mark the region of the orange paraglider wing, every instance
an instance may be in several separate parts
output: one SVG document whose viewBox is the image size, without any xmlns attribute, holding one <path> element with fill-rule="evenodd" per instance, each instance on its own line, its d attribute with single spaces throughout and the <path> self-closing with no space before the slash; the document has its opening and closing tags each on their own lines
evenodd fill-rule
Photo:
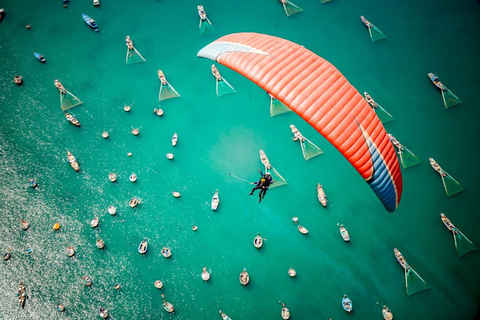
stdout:
<svg viewBox="0 0 480 320">
<path fill-rule="evenodd" d="M 225 36 L 211 43 L 198 52 L 198 56 L 216 61 L 234 70 L 248 78 L 274 96 L 303 118 L 336 147 L 357 170 L 371 187 L 388 211 L 393 212 L 399 204 L 402 191 L 402 178 L 398 161 L 395 151 L 383 126 L 374 112 L 360 94 L 332 64 L 302 46 L 281 38 L 255 33 L 238 33 Z"/>
</svg>

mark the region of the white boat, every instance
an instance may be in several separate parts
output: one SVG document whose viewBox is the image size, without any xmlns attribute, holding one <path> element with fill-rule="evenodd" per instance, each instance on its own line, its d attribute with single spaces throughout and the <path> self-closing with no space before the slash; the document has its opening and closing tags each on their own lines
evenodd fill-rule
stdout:
<svg viewBox="0 0 480 320">
<path fill-rule="evenodd" d="M 157 289 L 161 289 L 163 288 L 163 284 L 162 281 L 158 280 L 157 279 L 154 283 L 154 285 Z"/>
<path fill-rule="evenodd" d="M 137 179 L 137 177 L 135 173 L 132 173 L 129 178 L 129 179 L 132 183 L 136 181 Z"/>
<path fill-rule="evenodd" d="M 164 296 L 164 294 L 161 295 L 163 299 L 163 306 L 164 310 L 170 313 L 174 312 L 174 306 L 170 303 L 165 301 Z"/>
<path fill-rule="evenodd" d="M 384 305 L 382 311 L 382 315 L 384 319 L 385 320 L 393 320 L 393 314 L 390 310 L 389 308 Z"/>
<path fill-rule="evenodd" d="M 100 5 L 100 1 L 98 0 L 93 0 L 93 5 L 95 6 L 99 6 Z"/>
<path fill-rule="evenodd" d="M 259 233 L 254 239 L 253 244 L 254 242 L 254 246 L 258 249 L 261 248 L 263 244 L 263 240 L 261 236 L 260 235 Z"/>
<path fill-rule="evenodd" d="M 202 280 L 207 281 L 210 279 L 210 274 L 207 270 L 206 267 L 204 267 L 201 275 L 202 279 Z"/>
<path fill-rule="evenodd" d="M 109 173 L 109 180 L 112 182 L 116 182 L 117 178 L 117 177 L 116 173 Z"/>
<path fill-rule="evenodd" d="M 289 268 L 288 273 L 289 276 L 293 278 L 294 277 L 296 276 L 296 270 L 292 268 Z"/>
<path fill-rule="evenodd" d="M 317 185 L 317 192 L 318 198 L 323 207 L 326 207 L 327 205 L 327 198 L 325 192 L 324 193 L 323 187 L 319 182 Z"/>
<path fill-rule="evenodd" d="M 220 310 L 219 312 L 222 318 L 222 320 L 231 320 L 231 318 Z"/>
<path fill-rule="evenodd" d="M 105 130 L 102 134 L 102 136 L 105 140 L 106 139 L 109 137 L 109 133 L 106 131 Z"/>
<path fill-rule="evenodd" d="M 304 227 L 300 225 L 298 227 L 299 232 L 303 234 L 308 234 L 308 229 L 307 229 Z"/>
<path fill-rule="evenodd" d="M 434 170 L 438 173 L 443 177 L 447 176 L 445 172 L 440 166 L 433 158 L 429 157 L 429 160 L 430 164 Z"/>
<path fill-rule="evenodd" d="M 172 253 L 170 249 L 165 247 L 163 247 L 161 251 L 161 254 L 166 258 L 167 258 L 171 257 Z"/>
<path fill-rule="evenodd" d="M 99 217 L 94 217 L 96 218 L 92 219 L 91 224 L 90 224 L 92 228 L 96 228 L 99 224 Z"/>
<path fill-rule="evenodd" d="M 219 196 L 218 193 L 218 189 L 216 190 L 215 191 L 211 201 L 211 209 L 214 211 L 216 211 L 220 202 Z"/>
<path fill-rule="evenodd" d="M 105 245 L 104 240 L 100 239 L 97 239 L 96 244 L 97 248 L 102 249 L 106 246 Z"/>
<path fill-rule="evenodd" d="M 26 221 L 22 219 L 21 222 L 21 226 L 23 230 L 27 230 L 29 227 L 29 223 Z"/>
<path fill-rule="evenodd" d="M 441 214 L 441 219 L 442 221 L 449 231 L 454 231 L 452 230 L 456 227 L 451 222 L 445 215 L 446 214 L 441 213 L 440 216 Z"/>
<path fill-rule="evenodd" d="M 407 270 L 408 266 L 408 265 L 404 257 L 403 256 L 397 248 L 394 248 L 394 253 L 398 262 L 403 268 Z"/>
<path fill-rule="evenodd" d="M 293 217 L 292 220 L 295 224 L 296 223 L 298 222 L 298 217 Z"/>
<path fill-rule="evenodd" d="M 178 198 L 182 195 L 178 192 L 176 191 L 175 191 L 172 192 L 173 197 Z"/>
<path fill-rule="evenodd" d="M 143 240 L 140 244 L 138 248 L 138 250 L 140 254 L 145 254 L 148 248 L 148 244 L 146 240 Z"/>
<path fill-rule="evenodd" d="M 132 134 L 136 136 L 139 134 L 139 129 L 137 128 L 133 128 L 132 130 Z"/>
<path fill-rule="evenodd" d="M 115 215 L 117 210 L 116 209 L 114 206 L 109 206 L 108 209 L 108 213 L 111 215 Z"/>
<path fill-rule="evenodd" d="M 75 250 L 74 250 L 73 246 L 69 246 L 68 248 L 67 246 L 67 254 L 70 258 L 71 257 L 75 254 Z"/>
<path fill-rule="evenodd" d="M 336 224 L 340 226 L 340 233 L 342 237 L 345 242 L 349 242 L 350 240 L 349 234 L 345 227 L 342 225 Z"/>
<path fill-rule="evenodd" d="M 107 319 L 109 316 L 109 314 L 107 310 L 103 308 L 100 308 L 99 313 L 100 317 L 103 319 Z"/>
<path fill-rule="evenodd" d="M 239 279 L 240 283 L 245 286 L 248 284 L 250 279 L 249 280 L 249 275 L 247 271 L 245 270 L 247 269 L 243 269 L 243 270 L 240 274 Z"/>
<path fill-rule="evenodd" d="M 129 202 L 129 206 L 132 208 L 135 208 L 139 203 L 139 202 L 136 198 L 132 198 Z"/>
<path fill-rule="evenodd" d="M 174 157 L 173 153 L 167 153 L 166 155 L 167 159 L 172 160 L 173 160 Z"/>
<path fill-rule="evenodd" d="M 289 310 L 283 302 L 279 301 L 282 305 L 282 308 L 281 313 L 282 319 L 287 320 L 290 318 L 290 314 Z"/>
<path fill-rule="evenodd" d="M 79 172 L 80 167 L 74 155 L 68 150 L 67 151 L 67 157 L 68 161 L 73 169 L 77 172 Z"/>
<path fill-rule="evenodd" d="M 174 133 L 173 137 L 172 138 L 172 146 L 173 146 L 175 147 L 178 141 L 178 137 L 177 133 Z"/>
</svg>

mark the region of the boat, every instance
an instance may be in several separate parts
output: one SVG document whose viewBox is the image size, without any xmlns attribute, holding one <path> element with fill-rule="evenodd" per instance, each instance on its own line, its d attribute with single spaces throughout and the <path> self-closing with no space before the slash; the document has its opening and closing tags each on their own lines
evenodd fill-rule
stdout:
<svg viewBox="0 0 480 320">
<path fill-rule="evenodd" d="M 161 289 L 163 288 L 163 284 L 162 281 L 158 280 L 157 279 L 154 283 L 154 285 L 157 289 Z"/>
<path fill-rule="evenodd" d="M 102 136 L 105 140 L 106 139 L 109 137 L 109 133 L 106 131 L 105 130 L 102 134 Z"/>
<path fill-rule="evenodd" d="M 146 240 L 143 240 L 140 244 L 138 248 L 138 250 L 140 254 L 145 254 L 148 248 L 148 244 Z"/>
<path fill-rule="evenodd" d="M 300 225 L 298 227 L 299 232 L 303 234 L 308 234 L 308 229 L 307 229 L 304 227 Z"/>
<path fill-rule="evenodd" d="M 292 137 L 293 141 L 296 141 L 301 140 L 299 141 L 304 142 L 306 139 L 300 132 L 293 124 L 290 124 L 291 131 L 294 136 Z M 271 94 L 270 96 L 274 98 Z"/>
<path fill-rule="evenodd" d="M 66 94 L 67 91 L 66 90 L 62 84 L 58 79 L 55 79 L 54 82 L 55 87 L 59 90 L 60 93 L 65 94 Z"/>
<path fill-rule="evenodd" d="M 218 189 L 216 190 L 215 191 L 211 201 L 211 209 L 214 211 L 216 211 L 219 205 L 220 201 L 218 193 Z"/>
<path fill-rule="evenodd" d="M 408 267 L 408 265 L 405 259 L 398 249 L 396 248 L 394 248 L 394 253 L 396 258 L 398 262 L 402 267 L 402 268 L 407 269 Z"/>
<path fill-rule="evenodd" d="M 206 267 L 204 267 L 201 275 L 202 279 L 202 280 L 207 281 L 210 279 L 210 274 L 207 270 Z"/>
<path fill-rule="evenodd" d="M 117 177 L 116 173 L 109 173 L 109 177 L 108 175 L 110 181 L 112 182 L 116 182 L 117 178 Z"/>
<path fill-rule="evenodd" d="M 59 230 L 60 226 L 60 225 L 58 222 L 54 224 L 52 228 L 54 228 L 52 229 L 56 231 Z"/>
<path fill-rule="evenodd" d="M 132 198 L 129 202 L 129 206 L 132 208 L 135 208 L 139 203 L 139 202 L 136 198 Z"/>
<path fill-rule="evenodd" d="M 319 182 L 317 185 L 317 194 L 319 202 L 321 203 L 323 207 L 326 207 L 327 205 L 327 198 L 325 193 L 323 189 L 323 187 Z"/>
<path fill-rule="evenodd" d="M 292 217 L 292 221 L 295 223 L 299 222 L 298 221 L 298 217 Z"/>
<path fill-rule="evenodd" d="M 208 18 L 204 9 L 203 5 L 198 5 L 197 7 L 199 16 L 200 18 L 200 22 L 199 26 L 201 26 L 202 21 L 207 21 L 210 25 L 212 24 Z"/>
<path fill-rule="evenodd" d="M 170 303 L 165 301 L 165 299 L 163 299 L 163 306 L 164 310 L 170 313 L 174 312 L 174 306 Z M 162 298 L 164 298 L 164 294 L 161 294 Z"/>
<path fill-rule="evenodd" d="M 68 149 L 67 152 L 67 156 L 68 162 L 69 162 L 71 167 L 77 172 L 79 172 L 80 167 L 76 159 L 73 155 Z"/>
<path fill-rule="evenodd" d="M 85 275 L 86 276 L 82 276 L 82 281 L 85 286 L 90 286 L 92 283 L 92 281 L 90 277 Z"/>
<path fill-rule="evenodd" d="M 132 173 L 129 178 L 129 179 L 132 183 L 136 181 L 137 179 L 137 177 L 135 173 Z"/>
<path fill-rule="evenodd" d="M 259 233 L 254 239 L 253 244 L 254 242 L 254 246 L 258 249 L 261 248 L 263 244 L 263 240 L 261 236 L 260 235 Z"/>
<path fill-rule="evenodd" d="M 116 213 L 116 208 L 113 206 L 109 206 L 107 210 L 110 215 L 115 215 Z"/>
<path fill-rule="evenodd" d="M 384 319 L 385 320 L 393 320 L 393 314 L 389 308 L 384 305 L 382 309 L 382 315 Z"/>
<path fill-rule="evenodd" d="M 364 23 L 367 28 L 372 28 L 374 25 L 364 18 L 364 16 L 362 16 L 360 17 L 362 22 Z"/>
<path fill-rule="evenodd" d="M 172 146 L 176 146 L 178 141 L 178 137 L 177 133 L 174 133 L 173 137 L 172 138 Z"/>
<path fill-rule="evenodd" d="M 32 189 L 33 188 L 37 187 L 37 183 L 35 179 L 30 179 L 29 181 L 29 185 Z"/>
<path fill-rule="evenodd" d="M 26 293 L 26 289 L 23 283 L 24 282 L 20 282 L 20 283 L 17 295 L 18 297 L 19 302 L 21 307 L 24 308 L 26 297 L 27 299 Z"/>
<path fill-rule="evenodd" d="M 158 73 L 158 77 L 160 81 L 163 86 L 167 85 L 168 83 L 164 74 L 162 70 L 158 70 L 157 75 Z"/>
<path fill-rule="evenodd" d="M 399 154 L 403 152 L 404 151 L 404 147 L 392 134 L 388 134 L 389 138 L 392 143 L 398 150 Z"/>
<path fill-rule="evenodd" d="M 26 221 L 22 219 L 21 222 L 21 226 L 23 230 L 27 230 L 29 227 L 29 223 Z"/>
<path fill-rule="evenodd" d="M 350 240 L 349 234 L 345 227 L 342 225 L 344 224 L 340 225 L 338 223 L 336 224 L 340 226 L 340 233 L 342 237 L 345 242 L 349 242 Z"/>
<path fill-rule="evenodd" d="M 172 253 L 170 249 L 165 247 L 163 247 L 161 251 L 161 254 L 166 258 L 167 258 L 171 257 Z"/>
<path fill-rule="evenodd" d="M 283 302 L 279 301 L 282 305 L 282 308 L 281 313 L 282 319 L 287 320 L 290 318 L 290 314 L 289 310 Z"/>
<path fill-rule="evenodd" d="M 440 166 L 433 158 L 429 157 L 429 160 L 431 167 L 443 177 L 447 176 L 446 175 L 445 171 L 443 171 L 443 170 Z"/>
<path fill-rule="evenodd" d="M 96 228 L 99 224 L 99 217 L 94 217 L 91 222 L 91 224 L 90 224 L 92 228 Z"/>
<path fill-rule="evenodd" d="M 66 311 L 65 310 L 65 309 L 64 305 L 60 304 L 58 304 L 57 307 L 57 311 L 62 312 Z"/>
<path fill-rule="evenodd" d="M 164 112 L 163 109 L 159 108 L 157 109 L 156 107 L 153 111 L 156 115 L 160 117 L 163 116 Z"/>
<path fill-rule="evenodd" d="M 96 244 L 97 248 L 102 249 L 105 247 L 105 243 L 103 239 L 97 239 Z"/>
<path fill-rule="evenodd" d="M 11 256 L 10 252 L 7 252 L 3 254 L 3 260 L 6 261 L 10 259 L 11 257 Z"/>
<path fill-rule="evenodd" d="M 138 128 L 134 128 L 132 129 L 132 133 L 134 136 L 138 136 L 139 132 L 139 129 Z"/>
<path fill-rule="evenodd" d="M 447 89 L 445 85 L 442 84 L 439 80 L 437 75 L 433 73 L 428 73 L 428 76 L 431 81 L 436 87 L 442 91 L 445 91 Z"/>
<path fill-rule="evenodd" d="M 36 59 L 41 62 L 44 63 L 46 62 L 46 60 L 43 55 L 37 52 L 35 52 L 33 53 Z"/>
<path fill-rule="evenodd" d="M 222 81 L 223 79 L 218 69 L 215 65 L 216 64 L 212 64 L 211 69 L 212 73 L 216 79 L 218 81 Z"/>
<path fill-rule="evenodd" d="M 364 95 L 366 100 L 372 108 L 377 108 L 378 106 L 378 105 L 372 97 L 366 92 L 364 92 Z"/>
<path fill-rule="evenodd" d="M 15 75 L 14 78 L 14 83 L 18 85 L 24 84 L 23 83 L 23 78 L 21 76 L 17 75 Z"/>
<path fill-rule="evenodd" d="M 172 160 L 173 160 L 174 157 L 173 153 L 167 153 L 166 155 L 167 159 Z"/>
<path fill-rule="evenodd" d="M 95 6 L 99 6 L 100 5 L 100 1 L 98 0 L 93 0 L 93 5 Z"/>
<path fill-rule="evenodd" d="M 448 230 L 454 232 L 452 231 L 456 228 L 455 227 L 451 222 L 445 215 L 446 214 L 442 213 L 440 214 L 441 218 L 441 219 L 444 224 L 447 228 Z"/>
<path fill-rule="evenodd" d="M 99 30 L 97 25 L 94 19 L 90 18 L 90 17 L 83 13 L 82 12 L 82 17 L 87 25 L 91 27 L 95 32 L 98 32 Z"/>
<path fill-rule="evenodd" d="M 172 194 L 175 198 L 179 198 L 181 195 L 179 192 L 175 191 L 173 191 Z"/>
<path fill-rule="evenodd" d="M 107 319 L 109 317 L 109 313 L 108 313 L 107 309 L 103 308 L 100 308 L 99 313 L 100 317 L 103 319 Z"/>
<path fill-rule="evenodd" d="M 222 318 L 222 320 L 231 320 L 231 318 L 220 310 L 219 312 Z"/>
<path fill-rule="evenodd" d="M 68 113 L 65 113 L 66 119 L 72 124 L 78 127 L 80 127 L 80 123 L 76 118 L 76 117 Z"/>
<path fill-rule="evenodd" d="M 0 9 L 0 21 L 4 18 L 6 13 L 5 9 L 1 8 L 3 9 Z"/>
<path fill-rule="evenodd" d="M 353 305 L 351 300 L 346 296 L 348 295 L 344 295 L 342 299 L 342 305 L 345 311 L 349 313 L 351 313 L 353 309 Z"/>
<path fill-rule="evenodd" d="M 245 286 L 248 284 L 250 279 L 249 280 L 249 275 L 247 271 L 245 270 L 247 269 L 243 269 L 243 270 L 240 274 L 239 279 L 240 283 Z"/>
<path fill-rule="evenodd" d="M 288 271 L 288 275 L 293 278 L 294 277 L 296 276 L 296 270 L 292 268 L 289 268 Z"/>
<path fill-rule="evenodd" d="M 66 251 L 68 256 L 71 257 L 75 254 L 75 250 L 74 250 L 73 246 L 68 246 L 70 247 L 67 247 Z"/>
</svg>

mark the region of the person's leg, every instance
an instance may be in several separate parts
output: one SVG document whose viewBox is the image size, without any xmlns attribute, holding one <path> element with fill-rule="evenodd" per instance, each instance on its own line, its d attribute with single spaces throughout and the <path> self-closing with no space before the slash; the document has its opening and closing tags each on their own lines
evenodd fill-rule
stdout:
<svg viewBox="0 0 480 320">
<path fill-rule="evenodd" d="M 253 195 L 253 192 L 258 189 L 261 189 L 262 187 L 257 185 L 257 186 L 254 187 L 249 194 L 249 195 Z"/>
</svg>

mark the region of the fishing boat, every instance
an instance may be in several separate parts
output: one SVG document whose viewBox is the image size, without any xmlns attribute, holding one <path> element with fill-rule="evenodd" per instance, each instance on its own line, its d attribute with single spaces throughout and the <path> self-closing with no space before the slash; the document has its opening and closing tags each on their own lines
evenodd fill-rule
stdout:
<svg viewBox="0 0 480 320">
<path fill-rule="evenodd" d="M 399 154 L 403 152 L 404 151 L 404 147 L 392 134 L 388 134 L 389 138 L 392 143 L 398 150 Z"/>
<path fill-rule="evenodd" d="M 218 193 L 218 189 L 216 190 L 215 191 L 211 201 L 211 209 L 214 211 L 216 211 L 219 205 L 220 201 Z"/>
<path fill-rule="evenodd" d="M 158 77 L 160 81 L 163 86 L 167 85 L 168 83 L 164 74 L 162 70 L 158 70 L 157 75 L 158 73 Z"/>
<path fill-rule="evenodd" d="M 283 302 L 279 301 L 282 305 L 282 308 L 281 313 L 282 319 L 287 320 L 290 318 L 290 314 L 289 310 Z"/>
<path fill-rule="evenodd" d="M 1 8 L 3 9 L 0 9 L 0 21 L 4 18 L 6 13 L 5 9 Z"/>
<path fill-rule="evenodd" d="M 302 142 L 306 140 L 304 136 L 301 133 L 295 126 L 296 125 L 290 124 L 291 131 L 294 136 L 292 137 L 293 141 L 297 141 L 300 140 Z M 274 98 L 273 96 L 269 94 L 270 96 Z"/>
<path fill-rule="evenodd" d="M 298 227 L 299 232 L 303 234 L 308 234 L 308 230 L 304 227 L 300 225 Z"/>
<path fill-rule="evenodd" d="M 137 175 L 134 173 L 132 173 L 129 178 L 129 179 L 132 183 L 136 181 L 137 179 Z"/>
<path fill-rule="evenodd" d="M 447 176 L 445 172 L 440 166 L 433 158 L 429 157 L 429 160 L 431 167 L 443 177 Z"/>
<path fill-rule="evenodd" d="M 92 283 L 92 281 L 90 277 L 85 275 L 83 276 L 82 277 L 82 281 L 85 286 L 90 286 Z"/>
<path fill-rule="evenodd" d="M 145 254 L 148 248 L 148 244 L 146 240 L 143 240 L 140 244 L 138 248 L 138 250 L 140 254 Z"/>
<path fill-rule="evenodd" d="M 351 313 L 353 309 L 353 305 L 351 300 L 346 296 L 348 295 L 344 295 L 342 299 L 342 305 L 345 311 L 349 313 Z"/>
<path fill-rule="evenodd" d="M 172 253 L 170 249 L 165 247 L 163 247 L 161 251 L 161 254 L 166 258 L 167 258 L 171 257 Z"/>
<path fill-rule="evenodd" d="M 253 244 L 254 242 L 254 246 L 258 249 L 261 248 L 263 244 L 263 240 L 261 236 L 260 235 L 259 233 L 254 239 Z"/>
<path fill-rule="evenodd" d="M 245 270 L 247 269 L 243 269 L 243 270 L 240 274 L 239 279 L 240 283 L 245 286 L 248 284 L 250 279 L 249 280 L 249 275 L 247 271 Z"/>
<path fill-rule="evenodd" d="M 104 139 L 108 139 L 109 137 L 109 133 L 106 131 L 105 130 L 102 134 L 102 136 Z"/>
<path fill-rule="evenodd" d="M 198 230 L 198 226 L 194 225 L 192 225 L 192 229 L 193 231 L 197 231 Z"/>
<path fill-rule="evenodd" d="M 160 117 L 163 116 L 164 112 L 163 109 L 160 108 L 156 109 L 158 108 L 154 108 L 153 112 L 158 116 Z"/>
<path fill-rule="evenodd" d="M 174 312 L 174 306 L 170 303 L 165 301 L 165 299 L 163 299 L 163 306 L 164 310 L 170 313 Z M 164 294 L 161 294 L 162 298 L 164 298 Z"/>
<path fill-rule="evenodd" d="M 319 202 L 321 203 L 323 207 L 326 207 L 327 205 L 327 198 L 325 193 L 323 189 L 323 187 L 319 182 L 317 185 L 317 194 Z"/>
<path fill-rule="evenodd" d="M 82 12 L 82 17 L 87 25 L 91 27 L 95 32 L 98 32 L 99 30 L 97 25 L 95 21 L 95 20 L 83 13 Z"/>
<path fill-rule="evenodd" d="M 138 128 L 134 128 L 132 129 L 132 133 L 134 136 L 138 136 L 139 132 L 139 129 Z"/>
<path fill-rule="evenodd" d="M 116 211 L 116 207 L 112 206 L 109 206 L 107 210 L 110 215 L 115 215 L 117 210 Z"/>
<path fill-rule="evenodd" d="M 107 319 L 109 316 L 108 310 L 104 308 L 100 308 L 99 313 L 100 317 L 103 319 Z"/>
<path fill-rule="evenodd" d="M 20 282 L 20 283 L 17 295 L 18 297 L 19 302 L 21 307 L 24 308 L 26 297 L 27 299 L 26 293 L 26 289 L 23 283 L 24 282 Z"/>
<path fill-rule="evenodd" d="M 103 239 L 98 239 L 97 238 L 96 243 L 97 248 L 102 249 L 105 247 L 105 243 Z"/>
<path fill-rule="evenodd" d="M 442 221 L 449 231 L 453 231 L 455 227 L 451 222 L 445 215 L 446 214 L 442 213 L 440 214 L 441 218 Z"/>
<path fill-rule="evenodd" d="M 57 307 L 57 311 L 62 312 L 66 311 L 65 310 L 65 309 L 64 305 L 60 304 L 58 304 Z"/>
<path fill-rule="evenodd" d="M 68 246 L 70 247 L 67 247 L 66 251 L 68 256 L 71 257 L 75 254 L 75 250 L 74 250 L 73 246 Z"/>
<path fill-rule="evenodd" d="M 29 227 L 29 223 L 26 221 L 22 219 L 21 222 L 21 227 L 23 230 L 27 230 Z"/>
<path fill-rule="evenodd" d="M 342 237 L 345 242 L 349 242 L 350 240 L 349 234 L 345 227 L 342 225 L 344 224 L 340 225 L 338 223 L 336 224 L 340 226 L 340 233 Z"/>
<path fill-rule="evenodd" d="M 154 285 L 157 289 L 161 289 L 163 288 L 163 284 L 162 281 L 158 280 L 157 279 L 154 283 Z"/>
<path fill-rule="evenodd" d="M 112 182 L 116 182 L 117 178 L 117 177 L 116 173 L 109 173 L 109 177 L 108 175 L 110 181 Z"/>
<path fill-rule="evenodd" d="M 177 133 L 174 133 L 173 137 L 172 138 L 172 146 L 176 146 L 178 141 L 178 137 Z"/>
<path fill-rule="evenodd" d="M 393 320 L 393 314 L 389 308 L 384 305 L 382 309 L 382 315 L 384 319 L 385 320 Z"/>
<path fill-rule="evenodd" d="M 408 267 L 408 265 L 405 259 L 398 249 L 396 248 L 394 248 L 394 253 L 396 258 L 398 262 L 402 267 L 402 268 L 407 269 Z"/>
<path fill-rule="evenodd" d="M 298 221 L 298 217 L 292 217 L 292 221 L 295 223 L 299 222 Z"/>
<path fill-rule="evenodd" d="M 76 118 L 75 116 L 68 113 L 65 113 L 66 119 L 72 124 L 78 127 L 80 127 L 80 123 Z"/>
<path fill-rule="evenodd" d="M 173 153 L 167 153 L 166 156 L 168 160 L 173 160 L 174 156 Z"/>
<path fill-rule="evenodd" d="M 14 83 L 18 85 L 24 84 L 23 83 L 23 78 L 21 76 L 17 75 L 15 75 L 14 78 Z"/>
<path fill-rule="evenodd" d="M 68 149 L 67 151 L 67 156 L 68 162 L 69 162 L 71 167 L 77 172 L 79 172 L 80 168 L 78 163 L 76 159 L 73 155 Z"/>
<path fill-rule="evenodd" d="M 182 195 L 178 192 L 176 191 L 175 191 L 172 192 L 173 197 L 178 198 Z"/>
<path fill-rule="evenodd" d="M 94 217 L 91 222 L 91 224 L 90 224 L 92 228 L 96 228 L 99 224 L 99 217 Z"/>
<path fill-rule="evenodd" d="M 433 73 L 428 73 L 428 76 L 431 81 L 436 87 L 442 91 L 446 90 L 447 89 L 445 85 L 442 84 L 439 80 L 437 75 Z"/>
<path fill-rule="evenodd" d="M 95 6 L 99 6 L 100 5 L 100 1 L 98 0 L 93 0 L 93 5 Z"/>
<path fill-rule="evenodd" d="M 296 270 L 292 268 L 289 268 L 288 271 L 288 275 L 293 278 L 294 277 L 296 276 Z"/>
<path fill-rule="evenodd" d="M 223 79 L 218 69 L 215 65 L 216 64 L 212 64 L 211 69 L 212 73 L 216 79 L 218 81 L 222 81 Z"/>
<path fill-rule="evenodd" d="M 3 260 L 6 261 L 10 259 L 11 257 L 11 256 L 10 252 L 7 252 L 3 254 Z"/>
<path fill-rule="evenodd" d="M 44 63 L 46 62 L 46 60 L 43 55 L 37 52 L 35 52 L 33 53 L 36 59 L 41 62 Z"/>
<path fill-rule="evenodd" d="M 207 281 L 210 279 L 210 273 L 208 272 L 206 267 L 204 267 L 201 275 L 202 280 Z"/>
<path fill-rule="evenodd" d="M 60 225 L 58 222 L 54 224 L 52 228 L 54 228 L 52 229 L 56 231 L 59 230 L 60 226 Z"/>
<path fill-rule="evenodd" d="M 207 21 L 211 26 L 211 23 L 206 14 L 206 10 L 205 12 L 203 5 L 198 5 L 197 7 L 199 16 L 200 18 L 200 22 L 199 26 L 201 26 L 202 21 Z"/>
<path fill-rule="evenodd" d="M 129 202 L 129 206 L 132 208 L 135 208 L 139 203 L 139 202 L 136 198 L 132 198 Z"/>
<path fill-rule="evenodd" d="M 366 92 L 364 92 L 364 95 L 366 100 L 370 105 L 373 108 L 377 108 L 378 106 L 378 105 L 372 97 Z"/>
<path fill-rule="evenodd" d="M 30 179 L 29 181 L 29 185 L 32 189 L 33 188 L 37 187 L 37 183 L 35 179 Z"/>
<path fill-rule="evenodd" d="M 364 16 L 359 17 L 361 18 L 361 20 L 367 28 L 372 28 L 374 25 L 364 18 Z"/>
<path fill-rule="evenodd" d="M 219 312 L 222 318 L 222 320 L 231 320 L 231 318 L 220 310 Z"/>
<path fill-rule="evenodd" d="M 55 79 L 54 82 L 55 87 L 59 90 L 60 93 L 65 94 L 66 94 L 66 90 L 62 84 L 58 79 Z"/>
</svg>

